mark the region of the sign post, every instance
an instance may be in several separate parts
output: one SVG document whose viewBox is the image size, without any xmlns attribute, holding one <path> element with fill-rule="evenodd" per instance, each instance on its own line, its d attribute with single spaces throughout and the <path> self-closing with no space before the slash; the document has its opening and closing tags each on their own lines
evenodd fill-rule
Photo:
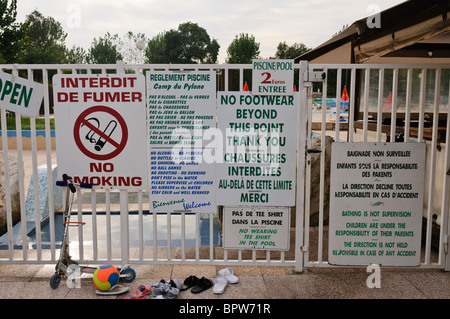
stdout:
<svg viewBox="0 0 450 319">
<path fill-rule="evenodd" d="M 332 148 L 331 175 L 329 260 L 330 264 L 343 265 L 362 265 L 377 264 L 385 266 L 417 266 L 420 262 L 420 254 L 425 157 L 426 143 L 333 143 Z"/>
<path fill-rule="evenodd" d="M 145 87 L 143 75 L 71 75 L 55 75 L 53 79 L 55 106 L 55 124 L 58 166 L 59 174 L 65 173 L 72 177 L 74 182 L 89 183 L 98 188 L 131 189 L 148 189 L 148 161 L 145 114 Z"/>
</svg>

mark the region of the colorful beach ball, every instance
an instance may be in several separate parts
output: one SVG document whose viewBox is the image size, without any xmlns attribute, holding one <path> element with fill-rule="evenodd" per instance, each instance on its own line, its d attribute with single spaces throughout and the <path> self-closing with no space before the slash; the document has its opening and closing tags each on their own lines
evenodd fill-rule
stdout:
<svg viewBox="0 0 450 319">
<path fill-rule="evenodd" d="M 109 264 L 105 265 L 103 265 L 98 267 L 95 271 L 93 277 L 93 281 L 95 285 L 98 289 L 102 291 L 106 291 L 108 290 L 117 284 L 119 279 L 119 273 L 117 269 L 113 266 Z"/>
</svg>

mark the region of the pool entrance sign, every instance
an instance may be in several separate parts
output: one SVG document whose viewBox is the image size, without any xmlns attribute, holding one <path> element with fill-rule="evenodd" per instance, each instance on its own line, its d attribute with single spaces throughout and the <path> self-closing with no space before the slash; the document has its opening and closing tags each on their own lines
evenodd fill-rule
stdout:
<svg viewBox="0 0 450 319">
<path fill-rule="evenodd" d="M 145 101 L 145 79 L 143 75 L 74 75 L 55 75 L 53 79 L 55 107 L 55 123 L 58 169 L 60 175 L 64 173 L 72 177 L 74 182 L 90 183 L 95 187 L 113 189 L 148 189 L 148 161 L 145 114 L 146 110 Z"/>
<path fill-rule="evenodd" d="M 252 94 L 257 95 L 288 95 L 293 93 L 294 81 L 294 60 L 278 59 L 266 59 L 262 60 L 256 59 L 252 62 L 253 69 L 252 74 L 252 81 L 253 85 Z"/>
<path fill-rule="evenodd" d="M 24 116 L 31 117 L 36 117 L 39 115 L 39 111 L 43 98 L 44 90 L 42 84 L 32 81 L 0 71 L 0 108 L 19 113 Z"/>
<path fill-rule="evenodd" d="M 333 143 L 332 148 L 330 192 L 329 263 L 337 265 L 363 265 L 376 264 L 384 266 L 418 266 L 420 262 L 423 193 L 426 143 Z"/>
</svg>

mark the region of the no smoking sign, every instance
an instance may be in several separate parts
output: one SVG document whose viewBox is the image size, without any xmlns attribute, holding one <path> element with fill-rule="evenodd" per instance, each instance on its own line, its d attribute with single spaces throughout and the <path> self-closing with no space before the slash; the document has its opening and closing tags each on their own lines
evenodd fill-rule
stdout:
<svg viewBox="0 0 450 319">
<path fill-rule="evenodd" d="M 74 140 L 80 151 L 90 158 L 97 160 L 108 160 L 112 159 L 122 152 L 127 142 L 128 136 L 128 130 L 124 119 L 118 112 L 111 108 L 104 106 L 94 106 L 82 112 L 75 122 L 74 129 Z"/>
<path fill-rule="evenodd" d="M 67 174 L 73 178 L 74 182 L 80 182 L 89 183 L 98 188 L 123 189 L 146 189 L 148 185 L 148 153 L 147 149 L 145 91 L 145 79 L 143 75 L 76 75 L 56 75 L 53 80 L 55 104 L 55 128 L 58 175 Z"/>
</svg>

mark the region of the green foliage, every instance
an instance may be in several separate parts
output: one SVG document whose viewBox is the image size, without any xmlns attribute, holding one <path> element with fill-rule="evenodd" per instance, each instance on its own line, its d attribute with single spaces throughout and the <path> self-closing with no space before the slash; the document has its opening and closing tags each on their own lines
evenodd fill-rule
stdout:
<svg viewBox="0 0 450 319">
<path fill-rule="evenodd" d="M 145 51 L 146 63 L 178 63 L 182 64 L 199 63 L 216 63 L 220 46 L 216 39 L 211 39 L 206 30 L 195 23 L 187 22 L 179 25 L 177 30 L 172 29 L 166 32 L 160 33 L 150 40 Z"/>
<path fill-rule="evenodd" d="M 166 46 L 165 37 L 166 31 L 158 34 L 154 37 L 148 41 L 147 45 L 144 52 L 145 60 L 146 63 L 154 64 L 167 63 L 167 57 L 165 54 L 166 50 Z"/>
<path fill-rule="evenodd" d="M 45 17 L 39 12 L 36 10 L 27 16 L 26 20 L 23 26 L 26 31 L 24 42 L 24 49 L 19 59 L 19 63 L 34 64 L 48 64 L 65 63 L 67 62 L 65 41 L 67 34 L 63 29 L 61 23 L 50 17 Z"/>
<path fill-rule="evenodd" d="M 278 59 L 294 59 L 307 52 L 311 49 L 307 47 L 302 43 L 295 43 L 291 46 L 287 45 L 286 42 L 280 42 L 278 46 L 277 45 L 277 50 L 275 54 L 275 58 Z"/>
<path fill-rule="evenodd" d="M 259 49 L 260 44 L 256 41 L 254 36 L 246 34 L 241 33 L 238 37 L 237 34 L 235 38 L 232 42 L 227 49 L 227 57 L 226 62 L 232 64 L 248 64 L 252 63 L 252 60 L 258 58 L 260 52 Z"/>
<path fill-rule="evenodd" d="M 114 43 L 118 41 L 118 36 L 116 33 L 113 37 L 108 31 L 103 38 L 99 36 L 98 41 L 95 37 L 89 50 L 86 58 L 88 63 L 97 64 L 113 64 L 120 60 L 122 60 L 122 56 L 119 51 L 116 44 Z"/>
<path fill-rule="evenodd" d="M 19 62 L 18 57 L 22 47 L 25 34 L 25 29 L 20 23 L 16 23 L 17 9 L 17 0 L 12 0 L 8 6 L 8 0 L 0 0 L 0 63 L 14 63 Z"/>
<path fill-rule="evenodd" d="M 6 119 L 7 126 L 7 130 L 15 130 L 16 128 L 16 121 L 15 116 L 7 116 Z M 29 130 L 31 129 L 30 118 L 26 117 L 21 117 L 21 129 L 24 130 Z M 35 119 L 36 123 L 36 130 L 44 130 L 45 128 L 45 119 L 43 118 L 37 118 Z M 50 129 L 54 130 L 55 125 L 54 124 L 54 119 L 50 117 Z M 1 128 L 1 122 L 0 124 L 0 130 Z M 11 112 L 10 114 L 15 114 Z"/>
</svg>

